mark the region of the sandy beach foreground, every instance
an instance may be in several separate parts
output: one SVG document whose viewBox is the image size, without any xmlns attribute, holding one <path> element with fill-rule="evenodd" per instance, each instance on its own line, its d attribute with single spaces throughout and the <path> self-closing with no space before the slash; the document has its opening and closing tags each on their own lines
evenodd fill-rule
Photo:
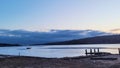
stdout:
<svg viewBox="0 0 120 68">
<path fill-rule="evenodd" d="M 78 58 L 80 57 L 74 58 L 75 57 L 71 58 L 47 58 L 31 57 L 25 57 L 21 56 L 17 57 L 1 58 L 0 61 L 0 68 L 120 68 L 120 55 L 109 55 L 107 56 L 102 56 L 99 58 L 118 58 L 115 60 L 94 60 L 89 57 L 85 58 Z"/>
</svg>

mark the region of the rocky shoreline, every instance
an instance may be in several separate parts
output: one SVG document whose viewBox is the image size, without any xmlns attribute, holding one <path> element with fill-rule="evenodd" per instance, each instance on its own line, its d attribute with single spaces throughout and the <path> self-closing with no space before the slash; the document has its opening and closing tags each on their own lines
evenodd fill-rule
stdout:
<svg viewBox="0 0 120 68">
<path fill-rule="evenodd" d="M 50 58 L 34 57 L 18 56 L 4 58 L 0 58 L 0 68 L 120 68 L 120 55 L 115 55 L 111 54 L 113 55 L 101 56 L 99 57 L 102 58 L 118 58 L 115 60 L 107 60 L 101 59 L 103 60 L 90 59 L 94 57 L 82 57 L 84 58 L 79 57 L 75 57 L 59 58 Z"/>
</svg>

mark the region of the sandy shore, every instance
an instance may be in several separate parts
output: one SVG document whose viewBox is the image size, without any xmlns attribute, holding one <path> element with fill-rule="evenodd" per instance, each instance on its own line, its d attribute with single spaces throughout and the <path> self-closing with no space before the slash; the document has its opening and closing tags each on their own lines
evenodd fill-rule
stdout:
<svg viewBox="0 0 120 68">
<path fill-rule="evenodd" d="M 91 58 L 78 58 L 80 57 L 74 58 L 63 58 L 65 59 L 61 58 L 53 58 L 55 59 L 46 58 L 30 57 L 22 57 L 24 56 L 17 57 L 1 58 L 0 61 L 0 68 L 120 68 L 120 55 L 110 55 L 108 56 L 100 56 L 103 58 L 117 58 L 117 60 L 91 60 Z"/>
</svg>

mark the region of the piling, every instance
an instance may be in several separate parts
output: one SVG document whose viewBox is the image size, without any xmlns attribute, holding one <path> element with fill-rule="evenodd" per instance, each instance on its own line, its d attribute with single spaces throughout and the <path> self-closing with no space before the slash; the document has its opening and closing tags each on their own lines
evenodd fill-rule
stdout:
<svg viewBox="0 0 120 68">
<path fill-rule="evenodd" d="M 92 49 L 90 49 L 90 53 L 92 56 Z"/>
<path fill-rule="evenodd" d="M 96 49 L 94 47 L 94 53 L 96 53 Z"/>
<path fill-rule="evenodd" d="M 98 54 L 100 52 L 99 49 L 99 48 L 97 48 L 98 52 L 97 50 Z"/>
<path fill-rule="evenodd" d="M 87 57 L 87 49 L 85 49 L 85 53 Z"/>
<path fill-rule="evenodd" d="M 118 48 L 119 56 L 120 54 L 120 48 Z"/>
</svg>

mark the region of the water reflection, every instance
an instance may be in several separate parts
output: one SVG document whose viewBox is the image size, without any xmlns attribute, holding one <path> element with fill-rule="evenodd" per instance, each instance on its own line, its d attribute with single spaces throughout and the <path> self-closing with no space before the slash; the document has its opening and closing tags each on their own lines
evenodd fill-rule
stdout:
<svg viewBox="0 0 120 68">
<path fill-rule="evenodd" d="M 19 55 L 20 52 L 20 55 L 26 56 L 30 56 L 45 57 L 71 57 L 76 56 L 85 55 L 85 49 L 90 48 L 100 48 L 100 51 L 103 52 L 109 52 L 114 54 L 118 54 L 118 49 L 116 48 L 120 48 L 120 44 L 102 44 L 98 45 L 99 44 L 95 45 L 62 45 L 48 46 L 30 46 L 31 49 L 27 49 L 26 50 L 27 46 L 15 47 L 0 47 L 0 54 L 13 55 Z"/>
</svg>

